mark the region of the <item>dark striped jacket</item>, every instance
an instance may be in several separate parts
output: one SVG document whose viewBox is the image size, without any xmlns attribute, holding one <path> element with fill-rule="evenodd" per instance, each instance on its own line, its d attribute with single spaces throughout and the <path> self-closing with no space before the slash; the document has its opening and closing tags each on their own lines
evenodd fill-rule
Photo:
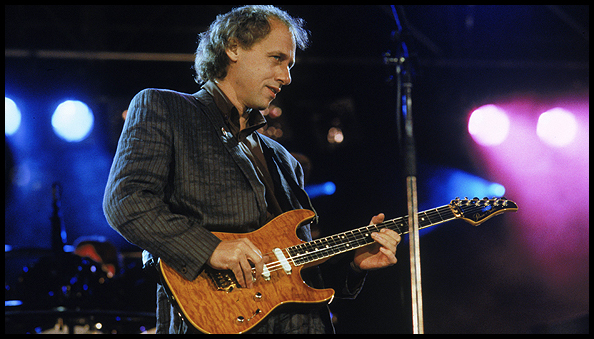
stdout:
<svg viewBox="0 0 594 339">
<path fill-rule="evenodd" d="M 161 258 L 188 279 L 193 280 L 220 241 L 210 231 L 242 233 L 255 230 L 266 222 L 266 203 L 264 199 L 264 186 L 258 178 L 251 162 L 239 148 L 236 139 L 228 132 L 222 116 L 209 94 L 203 90 L 193 95 L 164 90 L 148 89 L 138 93 L 131 102 L 107 183 L 103 205 L 108 223 L 130 242 Z M 261 136 L 264 145 L 272 149 L 285 169 L 299 185 L 303 187 L 303 173 L 300 165 L 284 148 L 271 139 Z M 294 209 L 302 207 L 297 198 L 291 191 L 285 178 L 280 175 L 286 189 L 283 193 Z"/>
</svg>

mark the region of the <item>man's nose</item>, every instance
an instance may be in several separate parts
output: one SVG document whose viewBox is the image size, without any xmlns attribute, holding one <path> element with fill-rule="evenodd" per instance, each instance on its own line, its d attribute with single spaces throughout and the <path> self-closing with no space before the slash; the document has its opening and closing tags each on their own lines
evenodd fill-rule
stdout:
<svg viewBox="0 0 594 339">
<path fill-rule="evenodd" d="M 290 72 L 290 70 L 287 66 L 287 68 L 283 68 L 280 72 L 277 77 L 277 81 L 278 81 L 284 86 L 288 85 L 290 84 L 292 80 Z"/>
</svg>

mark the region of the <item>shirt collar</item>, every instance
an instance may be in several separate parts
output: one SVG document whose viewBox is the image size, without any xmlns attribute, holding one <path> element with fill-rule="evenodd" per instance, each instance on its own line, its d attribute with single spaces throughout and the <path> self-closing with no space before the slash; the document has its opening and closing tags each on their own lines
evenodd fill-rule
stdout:
<svg viewBox="0 0 594 339">
<path fill-rule="evenodd" d="M 226 124 L 229 128 L 232 134 L 238 138 L 241 141 L 248 135 L 252 133 L 266 124 L 266 119 L 257 109 L 249 109 L 249 115 L 246 128 L 244 130 L 240 130 L 239 117 L 239 113 L 237 109 L 218 86 L 212 81 L 208 81 L 201 87 L 213 96 L 215 104 L 222 114 Z"/>
</svg>

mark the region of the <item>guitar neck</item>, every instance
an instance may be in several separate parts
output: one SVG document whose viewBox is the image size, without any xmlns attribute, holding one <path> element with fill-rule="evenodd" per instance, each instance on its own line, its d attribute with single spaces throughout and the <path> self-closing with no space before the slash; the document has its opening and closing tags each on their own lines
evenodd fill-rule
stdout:
<svg viewBox="0 0 594 339">
<path fill-rule="evenodd" d="M 359 248 L 374 242 L 371 236 L 371 232 L 379 232 L 382 228 L 387 228 L 395 231 L 401 235 L 408 233 L 408 215 L 383 222 L 378 224 L 374 224 L 347 231 L 290 247 L 286 249 L 291 259 L 296 266 L 304 265 L 316 261 L 327 258 Z M 440 207 L 418 213 L 419 227 L 421 229 L 449 221 L 456 218 L 452 210 L 449 205 Z"/>
</svg>

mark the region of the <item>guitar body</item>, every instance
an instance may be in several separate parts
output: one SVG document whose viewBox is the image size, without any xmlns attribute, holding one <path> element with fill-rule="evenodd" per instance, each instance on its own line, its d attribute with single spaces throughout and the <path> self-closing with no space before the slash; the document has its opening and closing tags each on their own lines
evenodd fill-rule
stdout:
<svg viewBox="0 0 594 339">
<path fill-rule="evenodd" d="M 300 273 L 302 266 L 293 266 L 290 275 L 282 269 L 271 271 L 269 280 L 259 278 L 251 289 L 237 287 L 226 290 L 220 288 L 205 269 L 195 280 L 189 282 L 164 262 L 160 261 L 161 272 L 171 294 L 187 321 L 202 332 L 218 334 L 225 333 L 243 333 L 254 327 L 278 306 L 288 303 L 319 303 L 331 301 L 334 294 L 333 289 L 317 289 L 310 287 L 303 282 Z M 296 228 L 314 217 L 314 212 L 307 210 L 294 210 L 283 214 L 274 219 L 256 231 L 243 234 L 212 232 L 222 240 L 229 240 L 239 238 L 246 238 L 253 242 L 262 252 L 271 254 L 274 248 L 283 248 L 304 243 L 296 235 Z"/>
</svg>

